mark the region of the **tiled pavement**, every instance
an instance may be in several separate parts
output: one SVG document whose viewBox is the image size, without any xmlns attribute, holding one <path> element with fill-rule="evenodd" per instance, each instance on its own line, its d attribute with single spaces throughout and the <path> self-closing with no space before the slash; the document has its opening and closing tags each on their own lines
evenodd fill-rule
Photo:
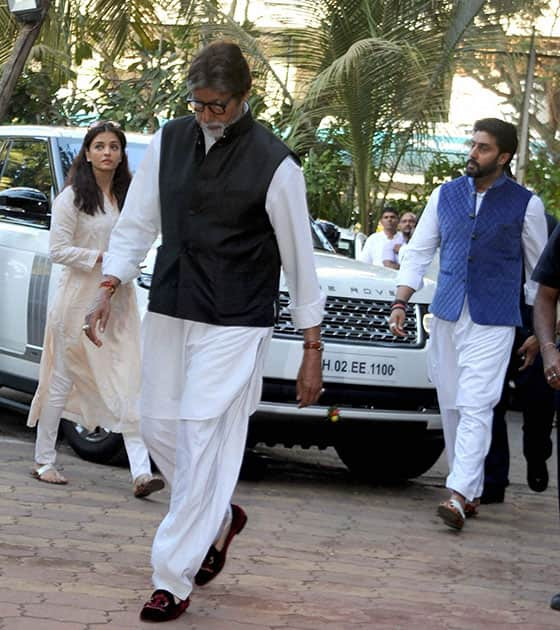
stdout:
<svg viewBox="0 0 560 630">
<path fill-rule="evenodd" d="M 425 476 L 415 482 L 397 487 L 370 487 L 353 481 L 332 455 L 312 453 L 303 460 L 291 452 L 283 463 L 274 459 L 263 481 L 241 481 L 235 499 L 248 510 L 249 524 L 232 545 L 227 566 L 216 582 L 194 592 L 190 609 L 182 618 L 164 625 L 165 629 L 243 630 L 460 629 L 560 628 L 560 613 L 549 609 L 550 596 L 560 588 L 560 537 L 555 474 L 548 492 L 535 495 L 524 484 L 524 468 L 518 455 L 514 459 L 511 484 L 505 505 L 489 506 L 459 534 L 443 527 L 435 515 L 435 506 L 446 494 L 441 484 L 445 468 L 443 459 Z M 149 557 L 151 538 L 166 508 L 166 491 L 144 501 L 133 499 L 127 469 L 99 466 L 79 460 L 66 446 L 61 448 L 60 462 L 71 483 L 64 488 L 41 484 L 28 475 L 32 454 L 32 434 L 0 437 L 0 630 L 87 630 L 101 628 L 128 629 L 150 627 L 138 621 L 138 610 L 151 591 Z M 515 451 L 519 445 L 519 421 L 515 417 L 510 426 Z"/>
</svg>

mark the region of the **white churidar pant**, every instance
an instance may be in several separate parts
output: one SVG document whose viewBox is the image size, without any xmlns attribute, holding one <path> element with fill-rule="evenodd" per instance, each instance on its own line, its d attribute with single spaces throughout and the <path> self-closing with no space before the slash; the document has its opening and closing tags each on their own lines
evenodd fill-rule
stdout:
<svg viewBox="0 0 560 630">
<path fill-rule="evenodd" d="M 61 417 L 69 394 L 72 387 L 72 382 L 67 373 L 60 353 L 54 353 L 54 362 L 49 389 L 48 399 L 41 412 L 37 428 L 37 434 L 35 446 L 35 462 L 41 464 L 54 464 L 56 460 L 56 441 Z M 133 480 L 144 474 L 151 474 L 151 467 L 148 451 L 139 433 L 124 433 L 123 438 L 129 461 L 131 475 Z"/>
<path fill-rule="evenodd" d="M 469 502 L 482 494 L 484 479 L 484 461 L 490 447 L 492 427 L 493 409 L 500 399 L 515 333 L 514 327 L 479 325 L 471 321 L 466 300 L 457 322 L 450 322 L 434 317 L 431 327 L 429 346 L 429 368 L 430 376 L 437 389 L 450 474 L 447 478 L 446 487 L 463 495 Z"/>
<path fill-rule="evenodd" d="M 230 519 L 230 504 L 240 470 L 246 442 L 249 415 L 254 411 L 260 398 L 264 360 L 272 329 L 216 326 L 147 313 L 143 323 L 143 393 L 141 399 L 141 431 L 151 455 L 171 488 L 170 509 L 157 530 L 152 547 L 153 583 L 156 589 L 164 589 L 184 600 L 192 590 L 194 578 L 211 544 L 221 536 Z M 175 411 L 176 416 L 161 417 L 161 408 Z M 156 418 L 146 412 L 160 410 Z"/>
</svg>

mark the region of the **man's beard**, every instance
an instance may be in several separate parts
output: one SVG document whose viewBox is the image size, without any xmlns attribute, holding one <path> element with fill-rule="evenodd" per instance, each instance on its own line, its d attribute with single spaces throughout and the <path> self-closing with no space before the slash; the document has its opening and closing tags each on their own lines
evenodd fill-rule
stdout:
<svg viewBox="0 0 560 630">
<path fill-rule="evenodd" d="M 466 164 L 466 174 L 471 177 L 476 178 L 474 179 L 489 176 L 495 174 L 498 169 L 499 165 L 497 160 L 491 163 L 484 167 L 481 167 L 474 159 L 469 159 Z"/>
<path fill-rule="evenodd" d="M 201 121 L 200 125 L 204 132 L 211 136 L 217 140 L 221 138 L 224 134 L 227 125 L 223 123 L 216 122 L 210 123 L 202 123 Z"/>
</svg>

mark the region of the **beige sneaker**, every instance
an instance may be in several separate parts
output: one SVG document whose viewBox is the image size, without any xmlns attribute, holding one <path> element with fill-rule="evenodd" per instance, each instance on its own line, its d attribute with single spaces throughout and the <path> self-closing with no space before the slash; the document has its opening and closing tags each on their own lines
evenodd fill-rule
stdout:
<svg viewBox="0 0 560 630">
<path fill-rule="evenodd" d="M 144 474 L 135 479 L 133 485 L 133 493 L 136 498 L 141 498 L 146 497 L 152 493 L 160 490 L 164 488 L 165 484 L 163 479 L 148 474 Z"/>
</svg>

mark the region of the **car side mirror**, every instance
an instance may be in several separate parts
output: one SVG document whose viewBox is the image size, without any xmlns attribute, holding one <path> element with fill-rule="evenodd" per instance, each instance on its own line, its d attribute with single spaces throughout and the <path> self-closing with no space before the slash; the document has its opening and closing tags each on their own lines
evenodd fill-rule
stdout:
<svg viewBox="0 0 560 630">
<path fill-rule="evenodd" d="M 8 218 L 14 221 L 29 223 L 42 227 L 48 228 L 50 223 L 50 202 L 46 195 L 39 190 L 27 187 L 14 187 L 0 191 L 0 217 Z"/>
</svg>

